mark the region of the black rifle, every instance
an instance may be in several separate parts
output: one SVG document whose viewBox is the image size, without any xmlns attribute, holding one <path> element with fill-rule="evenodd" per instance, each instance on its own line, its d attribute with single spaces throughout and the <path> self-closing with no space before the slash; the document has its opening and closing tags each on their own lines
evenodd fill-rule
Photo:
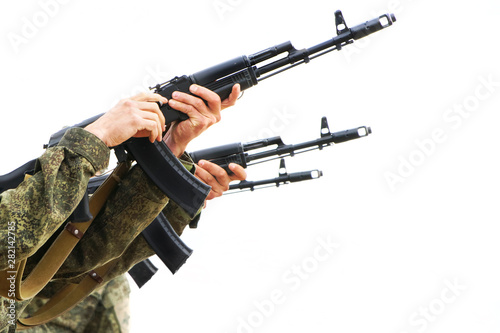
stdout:
<svg viewBox="0 0 500 333">
<path fill-rule="evenodd" d="M 201 85 L 217 93 L 223 100 L 228 97 L 234 84 L 240 84 L 242 91 L 247 89 L 270 77 L 332 51 L 339 50 L 355 41 L 392 25 L 397 20 L 393 14 L 385 14 L 364 23 L 348 28 L 341 11 L 335 11 L 335 20 L 337 36 L 310 48 L 297 50 L 289 41 L 269 48 L 249 56 L 241 56 L 187 76 L 176 77 L 171 80 L 154 87 L 154 91 L 170 100 L 174 91 L 179 91 L 189 93 L 189 87 L 193 84 Z M 119 160 L 134 159 L 158 187 L 163 192 L 187 212 L 191 217 L 195 216 L 210 191 L 210 187 L 201 182 L 188 171 L 183 166 L 163 142 L 150 143 L 147 138 L 132 138 L 114 149 Z M 23 179 L 25 174 L 34 168 L 34 160 L 10 173 L 0 177 L 0 193 L 8 189 L 15 188 Z M 188 116 L 174 109 L 167 105 L 160 106 L 167 123 L 186 120 Z M 88 219 L 88 197 L 86 194 L 78 210 L 82 214 L 76 214 L 75 221 Z M 63 129 L 52 136 L 49 143 L 46 147 L 56 146 L 67 129 Z M 98 115 L 73 126 L 86 127 L 102 115 Z M 270 59 L 285 54 L 282 58 L 274 61 Z M 263 62 L 267 62 L 260 67 L 256 66 Z"/>
<path fill-rule="evenodd" d="M 179 91 L 189 93 L 189 87 L 193 84 L 201 85 L 215 92 L 224 100 L 229 96 L 235 84 L 240 84 L 242 92 L 247 89 L 270 77 L 320 56 L 335 50 L 340 50 L 345 46 L 359 39 L 392 25 L 397 20 L 393 14 L 385 14 L 349 29 L 340 10 L 335 12 L 337 36 L 329 40 L 310 48 L 298 50 L 288 41 L 248 56 L 241 56 L 187 76 L 176 77 L 164 83 L 156 85 L 155 92 L 171 100 L 172 92 Z M 187 120 L 187 115 L 173 109 L 169 105 L 160 107 L 165 116 L 167 123 L 177 120 Z M 284 53 L 288 53 L 281 58 L 260 67 L 256 66 Z"/>
<path fill-rule="evenodd" d="M 256 187 L 267 186 L 274 186 L 319 178 L 323 175 L 321 170 L 314 170 L 291 173 L 287 173 L 285 163 L 285 157 L 291 157 L 304 152 L 325 148 L 332 145 L 368 136 L 372 132 L 370 127 L 364 126 L 347 130 L 331 133 L 328 124 L 327 118 L 323 116 L 321 123 L 320 138 L 296 144 L 286 145 L 279 136 L 246 143 L 234 143 L 193 152 L 189 154 L 196 163 L 202 159 L 210 161 L 222 167 L 229 173 L 231 172 L 227 166 L 231 163 L 237 163 L 245 168 L 249 166 L 280 158 L 279 176 L 275 178 L 255 181 L 242 181 L 237 184 L 231 184 L 229 190 L 248 190 L 253 191 Z M 187 259 L 192 252 L 178 237 L 172 230 L 165 217 L 161 214 L 155 220 L 143 233 L 147 241 L 167 267 L 174 273 Z M 157 269 L 149 260 L 144 260 L 128 272 L 140 287 L 150 279 Z M 268 147 L 276 144 L 276 149 L 270 149 L 252 154 L 248 152 Z M 194 219 L 190 224 L 190 228 L 196 228 L 198 219 Z M 172 262 L 176 264 L 172 270 Z"/>
<path fill-rule="evenodd" d="M 226 99 L 230 94 L 234 85 L 238 83 L 243 91 L 270 77 L 303 63 L 307 63 L 312 59 L 343 47 L 355 41 L 390 26 L 397 20 L 393 14 L 385 14 L 349 29 L 340 10 L 335 13 L 335 20 L 337 36 L 327 41 L 307 49 L 297 50 L 289 41 L 269 48 L 249 56 L 241 56 L 187 76 L 176 77 L 155 87 L 153 91 L 169 99 L 173 98 L 171 93 L 178 91 L 189 93 L 189 87 L 193 84 L 201 85 L 217 93 L 222 100 Z M 174 157 L 163 143 L 150 144 L 147 138 L 131 140 L 123 145 L 130 152 L 148 175 L 152 178 L 162 191 L 178 204 L 186 210 L 193 213 L 207 194 L 207 190 L 204 185 L 186 172 L 173 183 L 171 179 L 171 172 L 164 172 L 164 170 L 173 170 L 170 161 Z M 167 123 L 186 120 L 188 115 L 173 109 L 168 104 L 160 107 L 165 117 Z M 263 62 L 267 62 L 283 53 L 287 53 L 281 58 L 259 67 L 257 65 Z M 193 190 L 186 196 L 185 188 Z M 193 205 L 193 200 L 197 206 Z"/>
<path fill-rule="evenodd" d="M 215 92 L 223 99 L 227 98 L 235 84 L 240 84 L 242 90 L 246 90 L 261 81 L 272 76 L 334 50 L 340 50 L 345 46 L 359 39 L 390 26 L 397 20 L 393 14 L 385 14 L 364 23 L 348 28 L 341 11 L 335 11 L 335 18 L 337 36 L 329 40 L 307 49 L 296 50 L 289 41 L 269 48 L 249 56 L 241 56 L 187 76 L 176 77 L 169 81 L 156 86 L 154 91 L 170 100 L 174 91 L 180 91 L 189 93 L 190 84 L 196 84 L 206 87 Z M 114 148 L 119 160 L 132 157 L 159 188 L 163 192 L 187 212 L 193 218 L 209 194 L 210 188 L 187 171 L 163 142 L 150 143 L 147 138 L 133 138 Z M 168 123 L 187 119 L 187 115 L 173 109 L 168 104 L 160 107 Z M 9 174 L 0 178 L 0 191 L 12 188 L 20 177 L 13 183 L 11 176 L 23 174 L 25 170 L 20 168 Z M 63 129 L 52 136 L 47 147 L 51 147 L 57 144 L 67 129 Z M 98 115 L 73 126 L 85 127 L 97 119 L 102 115 Z M 259 67 L 256 65 L 267 61 L 286 52 L 283 57 Z M 88 214 L 82 218 L 88 218 Z"/>
<path fill-rule="evenodd" d="M 279 176 L 275 178 L 255 181 L 242 181 L 237 184 L 230 185 L 230 190 L 243 190 L 248 189 L 252 191 L 257 187 L 273 184 L 277 186 L 290 183 L 320 178 L 323 172 L 319 170 L 313 170 L 287 174 L 284 157 L 291 157 L 301 153 L 324 148 L 336 144 L 368 136 L 372 131 L 370 127 L 364 126 L 342 131 L 331 133 L 328 124 L 327 117 L 322 117 L 321 122 L 320 138 L 296 144 L 285 145 L 280 137 L 274 137 L 246 143 L 234 143 L 193 152 L 189 154 L 196 163 L 202 159 L 210 161 L 230 171 L 228 166 L 231 162 L 246 167 L 280 158 Z M 160 214 L 142 234 L 150 246 L 154 249 L 158 256 L 173 274 L 184 264 L 192 252 L 173 231 L 168 221 L 164 215 Z M 157 269 L 149 260 L 144 260 L 128 272 L 140 287 L 148 281 L 155 273 Z M 276 144 L 276 149 L 270 149 L 252 154 L 248 152 L 268 147 Z M 97 177 L 92 181 L 102 183 L 106 176 Z M 196 228 L 198 219 L 194 219 L 190 224 L 190 228 Z M 89 185 L 93 192 L 97 187 Z"/>
<path fill-rule="evenodd" d="M 366 126 L 362 126 L 357 128 L 331 133 L 328 124 L 327 118 L 323 116 L 321 123 L 320 138 L 313 140 L 296 144 L 284 144 L 280 136 L 255 141 L 247 143 L 234 143 L 201 150 L 190 153 L 190 155 L 196 163 L 201 160 L 207 160 L 222 167 L 229 173 L 231 173 L 228 167 L 230 163 L 235 163 L 240 165 L 245 168 L 249 166 L 283 157 L 294 156 L 297 154 L 317 149 L 321 150 L 325 147 L 367 136 L 372 133 L 371 128 Z M 322 176 L 322 172 L 318 170 L 287 174 L 283 159 L 280 166 L 280 172 L 279 177 L 267 180 L 251 182 L 247 181 L 243 181 L 238 184 L 231 185 L 229 189 L 244 189 L 248 188 L 252 190 L 256 186 L 270 184 L 276 184 L 276 185 L 305 180 L 315 179 Z M 277 148 L 257 152 L 252 154 L 249 152 L 264 148 L 275 144 Z"/>
<path fill-rule="evenodd" d="M 279 176 L 274 178 L 255 181 L 249 181 L 245 180 L 241 181 L 237 184 L 233 184 L 229 186 L 229 190 L 243 190 L 247 189 L 251 191 L 255 191 L 256 187 L 260 188 L 262 186 L 266 187 L 273 186 L 269 184 L 273 184 L 277 187 L 283 184 L 293 183 L 308 180 L 317 179 L 324 175 L 321 170 L 314 170 L 291 173 L 287 173 L 285 162 L 284 158 L 281 158 L 280 163 L 279 172 Z M 234 193 L 236 192 L 225 192 L 228 194 Z"/>
</svg>

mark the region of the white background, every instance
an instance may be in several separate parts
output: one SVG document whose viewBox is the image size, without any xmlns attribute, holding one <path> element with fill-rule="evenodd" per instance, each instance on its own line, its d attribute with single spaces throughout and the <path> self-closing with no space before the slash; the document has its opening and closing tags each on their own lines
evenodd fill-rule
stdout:
<svg viewBox="0 0 500 333">
<path fill-rule="evenodd" d="M 500 9 L 497 1 L 451 2 L 422 0 L 288 1 L 241 0 L 143 1 L 35 1 L 3 2 L 0 9 L 1 76 L 0 175 L 41 154 L 51 133 L 109 109 L 116 101 L 176 75 L 189 74 L 234 57 L 253 53 L 288 40 L 297 48 L 310 47 L 335 36 L 334 11 L 341 8 L 348 26 L 353 26 L 387 12 L 394 12 L 399 20 L 392 26 L 338 52 L 327 55 L 268 80 L 247 91 L 236 106 L 224 112 L 223 119 L 190 146 L 191 151 L 225 143 L 278 135 L 288 144 L 317 138 L 322 116 L 328 116 L 332 132 L 365 125 L 373 127 L 371 136 L 286 160 L 289 172 L 317 169 L 324 171 L 322 179 L 276 188 L 230 195 L 209 203 L 197 230 L 186 230 L 183 239 L 195 252 L 175 277 L 157 260 L 160 271 L 141 291 L 134 287 L 132 298 L 132 332 L 408 332 L 498 332 L 500 328 L 500 291 L 498 207 L 499 164 L 498 139 L 500 81 L 498 40 Z M 278 161 L 248 169 L 249 181 L 278 175 Z M 328 252 L 321 244 L 336 244 Z"/>
</svg>

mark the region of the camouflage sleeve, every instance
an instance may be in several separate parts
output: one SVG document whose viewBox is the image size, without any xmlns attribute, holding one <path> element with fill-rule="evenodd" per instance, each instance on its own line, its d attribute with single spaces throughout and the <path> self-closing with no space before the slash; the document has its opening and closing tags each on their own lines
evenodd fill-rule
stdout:
<svg viewBox="0 0 500 333">
<path fill-rule="evenodd" d="M 177 214 L 170 216 L 172 223 L 184 227 L 191 221 L 184 211 L 168 199 L 143 171 L 139 166 L 134 165 L 115 191 L 108 199 L 105 205 L 55 276 L 51 283 L 41 292 L 43 296 L 49 296 L 62 285 L 69 283 L 78 283 L 91 270 L 101 266 L 111 260 L 120 257 L 119 261 L 107 278 L 111 279 L 125 273 L 137 263 L 156 254 L 147 243 L 141 233 L 156 217 L 167 206 L 174 206 L 166 211 Z M 195 166 L 185 155 L 180 160 L 190 172 Z M 27 264 L 28 272 L 37 261 L 36 254 Z"/>
<path fill-rule="evenodd" d="M 33 177 L 26 180 L 15 189 L 3 192 L 0 196 L 0 239 L 6 240 L 8 236 L 8 226 L 14 226 L 15 234 L 15 251 L 17 261 L 21 260 L 31 255 L 48 239 L 69 216 L 82 198 L 90 178 L 99 170 L 106 168 L 109 161 L 109 149 L 102 141 L 92 134 L 80 128 L 74 128 L 67 131 L 58 146 L 48 149 L 38 160 L 38 170 Z M 7 269 L 7 242 L 0 242 L 0 270 Z"/>
<path fill-rule="evenodd" d="M 181 236 L 185 228 L 189 225 L 192 220 L 188 214 L 179 206 L 175 202 L 171 202 L 164 208 L 163 212 L 165 216 L 170 223 L 175 232 L 180 236 Z M 197 220 L 201 212 L 201 208 L 200 211 L 195 218 Z"/>
<path fill-rule="evenodd" d="M 115 258 L 121 257 L 118 263 L 107 278 L 112 278 L 125 273 L 137 263 L 151 257 L 155 253 L 147 243 L 141 233 L 156 217 L 166 207 L 170 207 L 165 210 L 169 215 L 168 217 L 177 232 L 189 224 L 190 218 L 182 209 L 168 199 L 150 179 L 137 164 L 132 168 L 116 190 L 109 198 L 104 207 L 80 241 L 67 259 L 54 278 L 54 282 L 61 281 L 77 283 L 84 277 L 87 272 L 98 267 Z M 188 156 L 183 155 L 180 160 L 187 169 L 193 171 L 194 165 Z M 46 291 L 49 295 L 58 283 L 54 283 Z"/>
<path fill-rule="evenodd" d="M 142 235 L 138 235 L 127 248 L 108 278 L 113 278 L 130 270 L 133 266 L 142 261 L 156 254 Z M 163 212 L 172 226 L 175 232 L 180 236 L 185 228 L 191 221 L 191 219 L 185 211 L 173 201 L 169 201 L 163 210 Z M 194 174 L 195 169 L 195 165 L 189 155 L 185 153 L 180 159 L 182 163 L 187 170 Z"/>
<path fill-rule="evenodd" d="M 169 200 L 149 178 L 137 164 L 127 174 L 120 184 L 107 200 L 103 208 L 65 262 L 54 278 L 59 279 L 80 279 L 86 272 L 101 266 L 111 260 L 120 257 L 129 246 L 163 209 Z M 141 254 L 128 253 L 132 256 Z"/>
</svg>

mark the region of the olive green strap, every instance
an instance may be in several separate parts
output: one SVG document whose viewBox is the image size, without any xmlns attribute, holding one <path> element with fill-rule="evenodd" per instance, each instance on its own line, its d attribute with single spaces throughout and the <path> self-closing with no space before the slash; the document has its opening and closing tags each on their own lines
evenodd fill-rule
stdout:
<svg viewBox="0 0 500 333">
<path fill-rule="evenodd" d="M 59 269 L 91 224 L 103 206 L 109 196 L 128 171 L 129 167 L 129 163 L 122 163 L 117 166 L 113 172 L 91 197 L 90 202 L 90 213 L 95 217 L 86 222 L 78 223 L 69 222 L 39 262 L 23 281 L 24 264 L 21 264 L 17 275 L 16 288 L 16 300 L 25 300 L 35 297 L 49 282 Z"/>
<path fill-rule="evenodd" d="M 78 284 L 70 284 L 64 288 L 54 296 L 34 314 L 27 318 L 18 318 L 17 330 L 22 330 L 47 323 L 70 310 L 95 290 L 98 286 L 103 285 L 107 274 L 111 271 L 118 261 L 120 259 L 118 258 L 92 271 Z"/>
<path fill-rule="evenodd" d="M 87 222 L 75 223 L 69 222 L 28 276 L 23 280 L 26 259 L 16 263 L 15 270 L 0 271 L 0 277 L 5 277 L 0 284 L 0 295 L 9 298 L 13 299 L 11 283 L 6 277 L 15 276 L 15 299 L 19 301 L 30 299 L 34 297 L 48 284 L 87 230 L 104 205 L 109 196 L 127 173 L 130 167 L 130 163 L 124 162 L 118 165 L 112 173 L 90 198 L 90 212 L 94 218 Z M 51 320 L 69 310 L 87 296 L 98 286 L 103 282 L 106 275 L 115 265 L 115 261 L 112 261 L 93 271 L 78 285 L 71 284 L 56 295 L 33 315 L 28 318 L 18 319 L 18 329 L 23 329 L 43 324 Z"/>
</svg>

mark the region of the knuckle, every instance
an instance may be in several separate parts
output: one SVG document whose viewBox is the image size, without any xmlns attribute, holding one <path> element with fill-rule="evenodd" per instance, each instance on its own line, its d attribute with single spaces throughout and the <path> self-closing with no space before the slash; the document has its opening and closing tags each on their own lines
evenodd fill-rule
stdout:
<svg viewBox="0 0 500 333">
<path fill-rule="evenodd" d="M 207 120 L 207 125 L 210 126 L 211 126 L 217 123 L 218 121 L 216 116 L 214 115 L 210 116 Z"/>
<path fill-rule="evenodd" d="M 198 111 L 194 106 L 190 105 L 187 106 L 185 111 L 188 113 L 196 113 Z"/>
<path fill-rule="evenodd" d="M 154 103 L 154 109 L 156 113 L 158 116 L 162 115 L 162 112 L 159 105 L 156 103 Z"/>
<path fill-rule="evenodd" d="M 224 178 L 226 175 L 226 171 L 223 169 L 219 167 L 216 170 L 216 175 L 217 179 L 224 179 Z"/>
<path fill-rule="evenodd" d="M 200 117 L 198 123 L 198 127 L 203 128 L 207 127 L 209 123 L 209 119 L 206 117 Z"/>
<path fill-rule="evenodd" d="M 220 96 L 216 93 L 212 91 L 211 91 L 207 94 L 206 99 L 207 101 L 213 103 L 221 103 L 221 101 Z"/>
<path fill-rule="evenodd" d="M 121 104 L 125 107 L 125 108 L 130 109 L 134 108 L 136 104 L 133 100 L 129 99 L 124 99 Z"/>
<path fill-rule="evenodd" d="M 136 127 L 141 123 L 141 119 L 138 115 L 134 114 L 132 114 L 130 118 L 131 125 L 135 127 Z"/>
<path fill-rule="evenodd" d="M 154 112 L 151 112 L 151 117 L 154 119 L 152 119 L 154 122 L 158 122 L 159 124 L 160 120 L 158 113 Z"/>
<path fill-rule="evenodd" d="M 205 108 L 206 108 L 206 106 L 202 99 L 198 98 L 194 99 L 193 103 L 195 108 L 199 110 Z"/>
</svg>

